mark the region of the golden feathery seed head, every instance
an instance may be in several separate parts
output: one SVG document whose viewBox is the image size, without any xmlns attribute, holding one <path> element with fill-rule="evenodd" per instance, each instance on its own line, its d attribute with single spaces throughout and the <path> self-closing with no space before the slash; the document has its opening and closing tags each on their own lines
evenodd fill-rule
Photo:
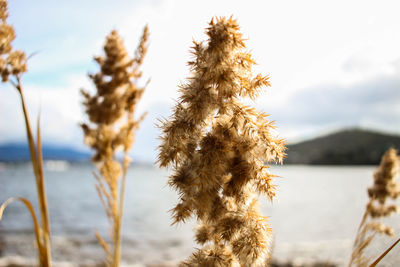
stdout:
<svg viewBox="0 0 400 267">
<path fill-rule="evenodd" d="M 142 58 L 139 60 L 136 58 L 131 59 L 128 54 L 124 46 L 122 39 L 114 29 L 107 37 L 104 47 L 105 56 L 94 58 L 100 67 L 100 72 L 89 75 L 96 87 L 97 93 L 92 96 L 88 91 L 82 90 L 86 112 L 91 123 L 99 125 L 97 129 L 97 133 L 87 124 L 82 125 L 86 138 L 87 143 L 93 148 L 99 151 L 107 151 L 99 147 L 99 143 L 109 147 L 114 151 L 121 146 L 126 152 L 132 146 L 134 139 L 133 132 L 138 126 L 143 117 L 136 121 L 132 118 L 137 104 L 143 94 L 145 88 L 137 86 L 137 81 L 141 75 L 138 69 L 143 60 L 146 50 L 142 48 L 138 54 Z M 148 31 L 146 27 L 139 47 L 147 47 Z M 94 158 L 102 158 L 102 156 L 98 155 Z"/>
<path fill-rule="evenodd" d="M 182 266 L 251 266 L 262 265 L 268 254 L 268 246 L 270 239 L 270 229 L 261 215 L 257 203 L 257 194 L 264 194 L 271 198 L 275 197 L 275 187 L 272 182 L 273 175 L 267 171 L 264 162 L 281 162 L 285 155 L 284 141 L 275 136 L 273 123 L 267 119 L 267 115 L 241 103 L 243 97 L 255 98 L 263 86 L 269 86 L 268 76 L 252 74 L 252 66 L 256 63 L 245 49 L 245 43 L 236 20 L 232 18 L 213 18 L 206 30 L 208 41 L 201 43 L 194 42 L 192 50 L 193 58 L 189 63 L 191 74 L 187 83 L 180 86 L 179 90 L 181 95 L 171 118 L 162 122 L 160 127 L 162 131 L 158 160 L 161 167 L 174 166 L 174 173 L 170 176 L 169 185 L 180 193 L 180 201 L 172 211 L 174 223 L 183 222 L 194 215 L 200 225 L 196 231 L 196 241 L 204 247 L 193 254 Z"/>
<path fill-rule="evenodd" d="M 397 155 L 397 151 L 391 147 L 384 155 L 381 162 L 380 166 L 374 174 L 374 184 L 368 191 L 370 198 L 378 199 L 377 200 L 384 204 L 387 198 L 391 198 L 396 199 L 400 194 L 400 188 L 398 183 L 396 179 L 400 169 L 400 164 L 399 159 Z"/>
<path fill-rule="evenodd" d="M 0 24 L 0 54 L 5 54 L 9 53 L 12 49 L 12 45 L 11 44 L 13 40 L 14 40 L 16 36 L 15 35 L 14 28 L 10 25 L 9 25 L 4 22 Z"/>
<path fill-rule="evenodd" d="M 229 250 L 222 246 L 216 247 L 212 247 L 208 246 L 201 250 L 195 251 L 189 258 L 189 259 L 181 263 L 178 267 L 218 267 L 235 266 L 239 267 L 238 263 L 232 255 Z"/>
<path fill-rule="evenodd" d="M 96 92 L 92 94 L 82 88 L 81 93 L 84 99 L 83 103 L 89 122 L 80 124 L 84 134 L 84 142 L 95 151 L 92 161 L 96 163 L 100 174 L 94 173 L 97 180 L 96 188 L 107 215 L 112 224 L 111 234 L 113 255 L 112 256 L 107 243 L 97 234 L 97 238 L 107 253 L 109 261 L 109 266 L 118 266 L 120 258 L 121 228 L 121 222 L 126 172 L 130 162 L 128 154 L 135 140 L 135 131 L 144 118 L 145 114 L 136 119 L 134 117 L 137 104 L 141 98 L 146 86 L 142 87 L 137 84 L 142 75 L 140 68 L 147 51 L 149 31 L 146 25 L 134 58 L 130 57 L 126 50 L 122 39 L 115 29 L 106 37 L 104 48 L 104 55 L 93 58 L 99 65 L 100 71 L 89 76 L 95 86 Z M 117 160 L 116 154 L 119 149 L 123 151 L 124 157 L 121 162 Z"/>
<path fill-rule="evenodd" d="M 11 25 L 7 24 L 8 11 L 7 8 L 7 1 L 4 0 L 0 0 L 0 20 L 1 18 L 0 27 L 0 74 L 3 82 L 9 81 L 9 76 L 12 75 L 16 77 L 23 73 L 27 71 L 27 59 L 24 51 L 17 50 L 13 50 L 12 43 L 16 36 L 14 29 Z"/>
<path fill-rule="evenodd" d="M 0 18 L 3 22 L 4 24 L 5 22 L 8 17 L 8 5 L 7 0 L 0 0 Z"/>
<path fill-rule="evenodd" d="M 397 199 L 400 194 L 400 188 L 397 180 L 400 170 L 400 161 L 396 149 L 390 148 L 383 156 L 380 164 L 374 174 L 374 183 L 372 187 L 368 188 L 368 192 L 370 199 L 369 203 L 367 204 L 366 213 L 372 220 L 369 224 L 377 225 L 376 220 L 380 218 L 389 216 L 399 210 L 399 208 L 396 203 L 389 204 L 387 199 Z M 389 235 L 394 230 L 390 227 L 386 227 L 385 229 L 391 229 L 386 231 L 376 230 L 379 228 L 376 227 L 370 228 L 380 233 L 385 233 Z M 382 223 L 378 224 L 384 226 Z M 381 226 L 379 229 L 383 229 Z"/>
<path fill-rule="evenodd" d="M 27 59 L 25 54 L 23 51 L 15 50 L 13 51 L 11 51 L 7 59 L 8 63 L 11 67 L 11 70 L 10 70 L 13 75 L 18 75 L 19 73 L 23 73 L 27 71 L 27 65 L 26 67 Z"/>
<path fill-rule="evenodd" d="M 368 266 L 368 261 L 364 255 L 364 251 L 370 244 L 376 234 L 383 234 L 389 236 L 393 236 L 394 232 L 393 228 L 384 224 L 379 220 L 382 218 L 387 217 L 394 213 L 398 212 L 399 208 L 395 201 L 391 204 L 387 203 L 391 199 L 395 200 L 400 194 L 400 189 L 397 180 L 400 169 L 400 164 L 399 157 L 396 150 L 391 147 L 382 157 L 380 164 L 374 174 L 374 183 L 372 187 L 368 188 L 369 201 L 367 206 L 354 243 L 352 255 L 349 266 Z"/>
<path fill-rule="evenodd" d="M 149 38 L 149 29 L 147 24 L 144 28 L 142 36 L 139 44 L 136 50 L 135 55 L 135 60 L 138 66 L 140 66 L 143 62 L 143 60 L 146 54 L 147 54 Z"/>
</svg>

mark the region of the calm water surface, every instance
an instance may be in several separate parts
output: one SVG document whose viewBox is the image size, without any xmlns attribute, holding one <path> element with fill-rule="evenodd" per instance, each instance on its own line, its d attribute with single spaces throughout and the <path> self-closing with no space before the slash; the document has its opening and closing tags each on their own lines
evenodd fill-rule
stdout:
<svg viewBox="0 0 400 267">
<path fill-rule="evenodd" d="M 268 216 L 274 232 L 274 257 L 278 260 L 300 262 L 322 260 L 344 265 L 348 260 L 353 239 L 367 200 L 366 189 L 372 182 L 372 177 L 375 167 L 338 167 L 283 166 L 271 168 L 271 172 L 280 176 L 276 181 L 279 186 L 278 199 L 271 203 L 261 198 L 263 213 Z M 170 227 L 170 210 L 177 201 L 177 195 L 166 186 L 168 171 L 148 166 L 132 167 L 128 173 L 123 231 L 124 236 L 123 259 L 125 263 L 139 263 L 145 265 L 167 263 L 173 264 L 189 256 L 196 245 L 192 240 L 192 229 L 196 224 L 192 221 L 183 225 Z M 91 263 L 104 257 L 92 233 L 97 228 L 103 235 L 107 235 L 107 220 L 94 187 L 93 168 L 90 164 L 69 165 L 59 164 L 47 164 L 46 177 L 46 189 L 49 203 L 53 241 L 53 256 L 56 261 L 79 262 Z M 23 205 L 15 203 L 8 207 L 3 220 L 0 224 L 0 249 L 3 257 L 17 255 L 29 258 L 35 258 L 35 251 L 33 247 L 32 225 L 31 220 Z M 33 174 L 29 165 L 1 165 L 0 170 L 0 202 L 11 196 L 23 196 L 36 202 L 36 194 Z M 371 252 L 373 256 L 391 244 L 392 239 L 378 239 Z M 400 254 L 400 248 L 395 248 L 382 266 L 395 266 L 396 256 Z M 394 215 L 389 224 L 400 226 L 399 215 Z"/>
</svg>

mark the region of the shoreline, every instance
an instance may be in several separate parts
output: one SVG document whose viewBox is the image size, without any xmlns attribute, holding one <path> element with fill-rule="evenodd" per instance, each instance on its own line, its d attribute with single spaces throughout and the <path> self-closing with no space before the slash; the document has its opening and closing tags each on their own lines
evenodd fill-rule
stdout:
<svg viewBox="0 0 400 267">
<path fill-rule="evenodd" d="M 126 236 L 123 240 L 123 253 L 122 258 L 123 266 L 144 267 L 144 266 L 155 267 L 163 267 L 176 266 L 183 260 L 192 253 L 196 246 L 188 236 L 187 240 L 176 238 L 167 237 L 159 239 L 139 239 Z M 349 243 L 342 240 L 329 240 L 331 241 L 315 242 L 288 243 L 276 244 L 273 249 L 272 267 L 285 267 L 306 266 L 310 267 L 319 266 L 325 266 L 329 267 L 346 265 L 344 253 L 347 252 Z M 52 239 L 52 258 L 55 266 L 66 267 L 73 267 L 77 266 L 92 267 L 103 266 L 102 261 L 105 260 L 105 255 L 102 249 L 93 235 L 72 234 L 74 235 L 54 235 Z M 24 232 L 19 234 L 4 234 L 0 243 L 0 267 L 23 266 L 35 266 L 36 257 L 35 240 L 33 233 Z"/>
<path fill-rule="evenodd" d="M 0 258 L 0 267 L 29 267 L 37 265 L 37 259 L 26 258 L 19 256 L 8 256 Z M 329 262 L 315 262 L 299 261 L 293 262 L 279 261 L 273 260 L 269 267 L 333 267 L 340 266 Z M 53 261 L 52 264 L 53 267 L 101 267 L 106 266 L 101 262 L 89 262 L 77 263 L 62 261 Z M 178 266 L 179 262 L 177 261 L 173 262 L 169 262 L 161 263 L 149 263 L 145 264 L 137 263 L 131 263 L 122 262 L 120 267 L 173 267 Z"/>
</svg>

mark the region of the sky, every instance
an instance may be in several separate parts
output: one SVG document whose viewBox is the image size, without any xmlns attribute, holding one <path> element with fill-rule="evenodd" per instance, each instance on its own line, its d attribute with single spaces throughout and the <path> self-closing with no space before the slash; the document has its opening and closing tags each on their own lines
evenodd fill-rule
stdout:
<svg viewBox="0 0 400 267">
<path fill-rule="evenodd" d="M 123 38 L 128 51 L 133 55 L 144 26 L 148 24 L 150 31 L 150 45 L 143 67 L 143 81 L 152 78 L 138 107 L 138 115 L 145 111 L 150 112 L 138 131 L 132 154 L 137 158 L 147 161 L 154 161 L 159 132 L 155 125 L 158 118 L 168 117 L 178 96 L 177 87 L 190 75 L 187 63 L 191 58 L 190 49 L 193 40 L 202 41 L 206 39 L 204 31 L 213 16 L 232 16 L 237 19 L 249 50 L 258 64 L 255 68 L 255 73 L 269 74 L 272 87 L 265 89 L 258 99 L 250 104 L 269 114 L 271 119 L 276 121 L 278 135 L 292 143 L 344 128 L 358 127 L 400 134 L 400 21 L 398 1 L 340 0 L 331 1 L 317 0 L 298 0 L 228 1 L 204 0 L 200 1 L 184 0 L 107 0 L 63 1 L 41 0 L 34 1 L 10 0 L 8 22 L 14 26 L 17 36 L 13 44 L 15 48 L 24 50 L 28 55 L 34 53 L 28 64 L 29 71 L 22 78 L 32 122 L 41 111 L 42 142 L 84 148 L 83 136 L 78 124 L 86 120 L 79 92 L 81 88 L 94 89 L 86 74 L 97 72 L 98 68 L 91 58 L 96 55 L 101 55 L 105 36 L 115 28 Z M 18 96 L 16 90 L 4 84 L 0 87 L 0 143 L 25 141 L 25 130 Z"/>
</svg>

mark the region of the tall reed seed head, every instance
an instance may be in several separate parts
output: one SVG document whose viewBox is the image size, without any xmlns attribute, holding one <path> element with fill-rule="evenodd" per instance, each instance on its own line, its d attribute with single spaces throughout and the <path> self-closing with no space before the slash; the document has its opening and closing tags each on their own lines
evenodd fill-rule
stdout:
<svg viewBox="0 0 400 267">
<path fill-rule="evenodd" d="M 27 59 L 24 51 L 18 50 L 13 50 L 12 43 L 16 36 L 13 27 L 7 23 L 8 13 L 7 0 L 0 0 L 0 64 L 0 72 L 3 83 L 9 81 L 9 76 L 12 75 L 16 77 L 27 71 Z"/>
<path fill-rule="evenodd" d="M 399 208 L 395 201 L 400 194 L 400 188 L 397 180 L 400 169 L 400 159 L 395 149 L 391 148 L 382 156 L 380 164 L 374 174 L 374 184 L 368 190 L 369 200 L 366 207 L 363 218 L 358 231 L 354 244 L 349 266 L 368 266 L 369 259 L 364 255 L 367 247 L 369 246 L 376 234 L 383 234 L 389 236 L 394 236 L 394 232 L 393 228 L 384 224 L 381 220 L 382 218 L 387 217 L 396 212 L 398 212 Z M 387 203 L 392 199 L 392 203 Z"/>
<path fill-rule="evenodd" d="M 104 56 L 94 57 L 100 68 L 100 72 L 89 75 L 96 88 L 96 93 L 92 95 L 86 90 L 81 91 L 84 98 L 84 104 L 90 123 L 83 123 L 81 126 L 84 132 L 86 144 L 96 151 L 92 159 L 97 164 L 100 175 L 95 174 L 97 181 L 96 188 L 112 227 L 111 231 L 112 249 L 97 232 L 96 236 L 106 252 L 109 266 L 119 266 L 120 257 L 121 225 L 126 173 L 130 160 L 127 154 L 134 142 L 134 132 L 138 127 L 145 114 L 135 121 L 134 114 L 138 102 L 142 97 L 145 87 L 139 87 L 138 82 L 142 75 L 140 68 L 147 51 L 148 43 L 148 28 L 146 25 L 134 58 L 129 56 L 124 46 L 123 41 L 115 30 L 108 35 L 104 46 Z M 116 159 L 116 152 L 121 149 L 125 152 L 122 164 Z"/>
<path fill-rule="evenodd" d="M 385 217 L 389 216 L 393 213 L 397 212 L 399 208 L 393 200 L 392 204 L 388 203 L 388 199 L 396 200 L 400 194 L 400 187 L 397 180 L 400 169 L 400 163 L 399 158 L 395 149 L 391 148 L 383 155 L 380 165 L 374 174 L 374 183 L 372 187 L 368 188 L 368 193 L 370 200 L 367 205 L 366 212 L 372 219 Z M 382 225 L 382 226 L 373 230 L 390 235 L 394 234 L 393 228 Z"/>
<path fill-rule="evenodd" d="M 391 148 L 386 152 L 382 158 L 380 165 L 377 170 L 374 174 L 374 185 L 368 189 L 369 198 L 378 200 L 382 204 L 384 204 L 387 198 L 396 199 L 400 194 L 400 188 L 398 183 L 396 179 L 399 172 L 400 167 L 400 163 L 395 149 Z"/>
<path fill-rule="evenodd" d="M 161 167 L 173 166 L 173 173 L 169 179 L 169 184 L 178 191 L 180 198 L 179 203 L 172 209 L 173 223 L 184 222 L 192 216 L 196 218 L 199 224 L 195 236 L 197 243 L 204 246 L 180 265 L 183 266 L 256 266 L 264 264 L 267 257 L 270 238 L 270 230 L 265 217 L 259 213 L 257 194 L 266 194 L 271 200 L 275 195 L 275 187 L 272 182 L 274 175 L 269 173 L 265 162 L 281 162 L 284 157 L 284 141 L 273 134 L 274 124 L 268 119 L 268 115 L 240 102 L 243 97 L 256 98 L 263 86 L 270 86 L 268 77 L 259 74 L 253 76 L 252 67 L 255 63 L 250 54 L 245 49 L 245 44 L 237 22 L 232 18 L 213 18 L 206 31 L 209 40 L 205 43 L 194 42 L 192 50 L 193 60 L 189 62 L 191 74 L 187 82 L 180 86 L 180 97 L 172 116 L 161 124 L 162 133 L 158 161 Z"/>
<path fill-rule="evenodd" d="M 107 36 L 104 48 L 105 55 L 93 58 L 100 65 L 100 72 L 89 75 L 97 90 L 96 94 L 92 95 L 86 90 L 81 91 L 84 98 L 84 105 L 90 122 L 97 127 L 92 128 L 87 124 L 81 124 L 85 134 L 85 142 L 96 151 L 93 161 L 98 162 L 107 158 L 111 158 L 117 149 L 122 147 L 123 151 L 128 151 L 131 147 L 134 141 L 133 131 L 137 128 L 139 123 L 143 119 L 143 115 L 139 120 L 134 120 L 134 113 L 138 102 L 142 96 L 145 88 L 138 86 L 138 79 L 143 75 L 139 69 L 147 52 L 148 34 L 148 28 L 146 26 L 134 58 L 130 58 L 124 46 L 123 41 L 115 29 Z"/>
</svg>

